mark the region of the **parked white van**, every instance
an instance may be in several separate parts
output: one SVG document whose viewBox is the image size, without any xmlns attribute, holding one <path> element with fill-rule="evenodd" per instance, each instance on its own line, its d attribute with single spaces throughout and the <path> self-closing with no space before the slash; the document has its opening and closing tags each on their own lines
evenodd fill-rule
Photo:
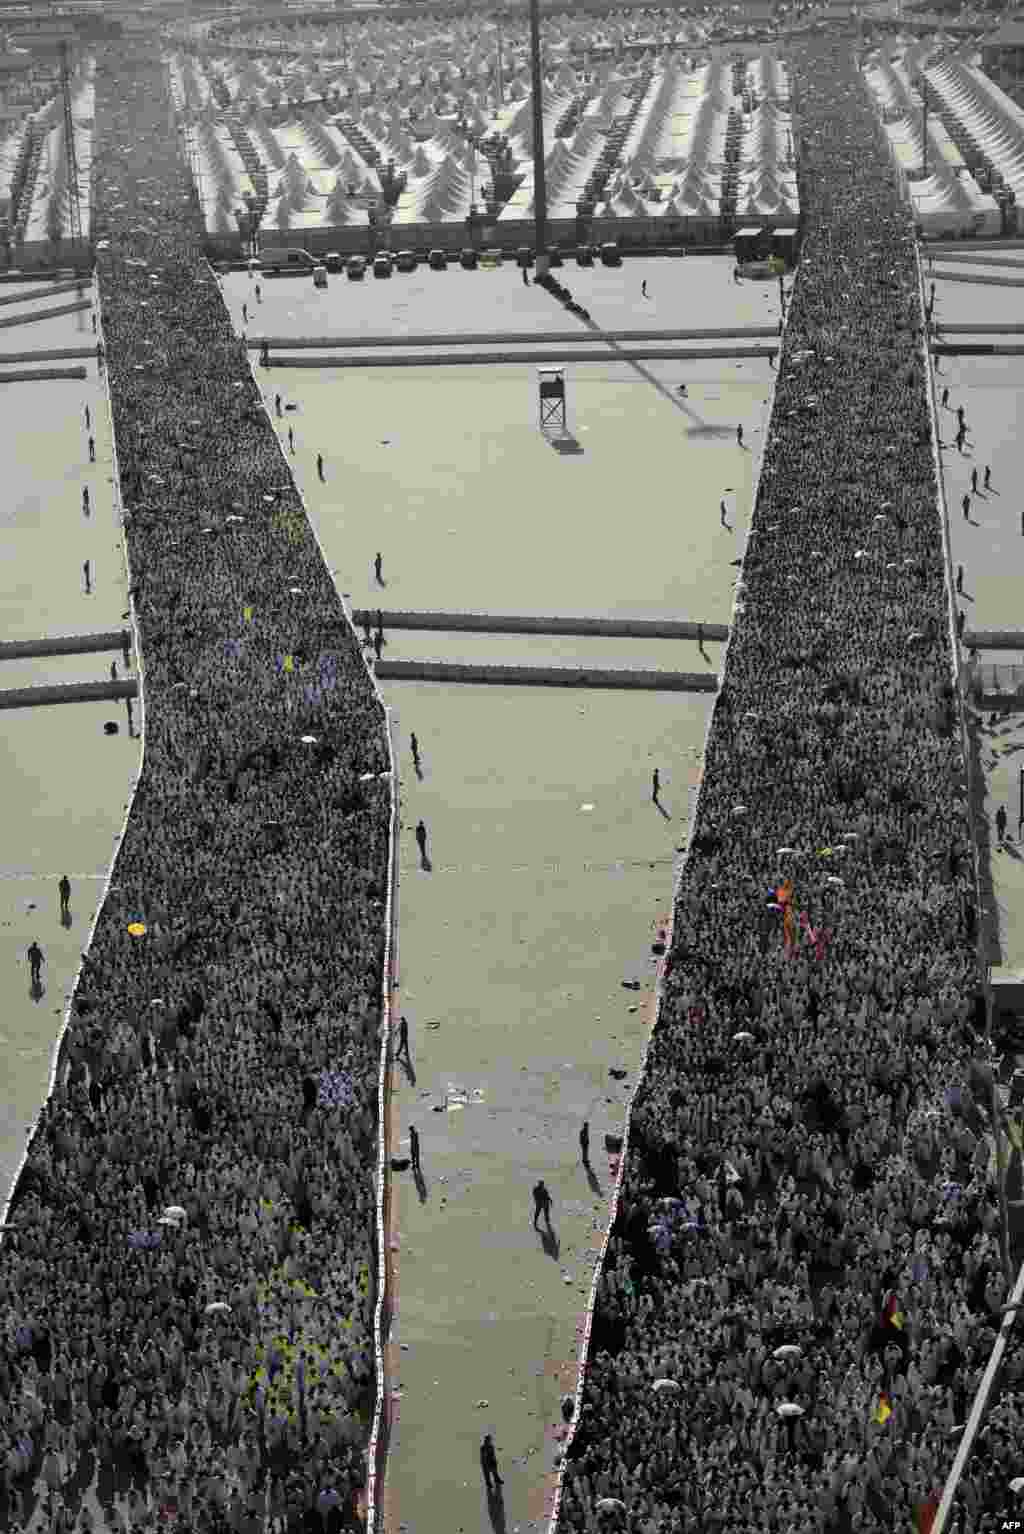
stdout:
<svg viewBox="0 0 1024 1534">
<path fill-rule="evenodd" d="M 306 250 L 292 248 L 281 248 L 262 251 L 259 260 L 264 272 L 292 271 L 310 274 L 317 263 Z"/>
</svg>

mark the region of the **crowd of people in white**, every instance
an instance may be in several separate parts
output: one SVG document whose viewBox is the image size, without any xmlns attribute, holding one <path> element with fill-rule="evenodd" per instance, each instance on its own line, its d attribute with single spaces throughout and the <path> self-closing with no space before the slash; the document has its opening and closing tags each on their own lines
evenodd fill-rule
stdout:
<svg viewBox="0 0 1024 1534">
<path fill-rule="evenodd" d="M 199 253 L 193 200 L 168 127 L 167 78 L 152 44 L 105 53 L 96 72 L 97 128 L 108 161 L 95 215 L 106 227 L 97 249 L 102 330 L 144 671 L 145 753 L 132 813 L 73 1001 L 54 1090 L 32 1139 L 0 1247 L 0 1526 L 15 1529 L 44 1514 L 49 1527 L 242 1531 L 356 1528 L 375 1393 L 373 1307 L 376 1279 L 375 1172 L 391 789 L 384 713 L 315 541 L 216 282 Z"/>
<path fill-rule="evenodd" d="M 579 1418 L 567 1448 L 558 1530 L 616 1527 L 644 1534 L 866 1534 L 929 1529 L 1008 1296 L 1000 1233 L 977 942 L 978 919 L 963 757 L 951 670 L 951 610 L 934 471 L 914 230 L 863 85 L 841 40 L 793 48 L 805 231 L 735 624 L 707 749 L 703 785 L 665 966 L 663 1006 L 632 1115 L 621 1202 L 601 1276 Z M 999 1394 L 969 1463 L 950 1529 L 979 1534 L 1013 1512 L 1024 1437 L 1024 1347 L 1011 1338 Z"/>
</svg>

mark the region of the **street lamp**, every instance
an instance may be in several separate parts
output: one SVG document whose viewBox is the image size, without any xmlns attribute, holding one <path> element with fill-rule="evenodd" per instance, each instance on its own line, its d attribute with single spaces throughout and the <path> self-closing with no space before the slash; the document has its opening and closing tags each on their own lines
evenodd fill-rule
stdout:
<svg viewBox="0 0 1024 1534">
<path fill-rule="evenodd" d="M 539 31 L 539 0 L 530 0 L 531 62 L 534 184 L 535 268 L 537 276 L 548 273 L 548 260 L 546 245 L 547 209 L 543 133 L 543 107 Z"/>
</svg>

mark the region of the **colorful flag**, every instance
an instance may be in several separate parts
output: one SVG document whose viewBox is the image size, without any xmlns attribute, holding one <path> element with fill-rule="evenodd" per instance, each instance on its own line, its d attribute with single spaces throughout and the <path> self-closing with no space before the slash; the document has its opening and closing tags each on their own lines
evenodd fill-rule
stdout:
<svg viewBox="0 0 1024 1534">
<path fill-rule="evenodd" d="M 882 1425 L 891 1417 L 892 1411 L 889 1397 L 883 1392 L 879 1398 L 878 1406 L 874 1414 L 874 1420 L 877 1424 Z"/>
<path fill-rule="evenodd" d="M 249 622 L 252 620 L 254 610 L 252 606 L 245 606 L 243 609 L 243 615 L 244 621 Z"/>
<path fill-rule="evenodd" d="M 887 1296 L 883 1307 L 882 1324 L 903 1330 L 905 1317 L 900 1308 L 899 1299 L 895 1292 L 891 1291 Z"/>
</svg>

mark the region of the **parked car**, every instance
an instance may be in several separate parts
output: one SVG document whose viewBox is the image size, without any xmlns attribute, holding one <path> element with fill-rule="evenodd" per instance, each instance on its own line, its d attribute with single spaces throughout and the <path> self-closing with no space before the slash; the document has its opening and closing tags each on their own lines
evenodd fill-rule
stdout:
<svg viewBox="0 0 1024 1534">
<path fill-rule="evenodd" d="M 526 268 L 534 265 L 534 253 L 530 246 L 523 245 L 518 248 L 516 254 L 516 264 L 521 268 Z"/>
<path fill-rule="evenodd" d="M 480 258 L 480 265 L 487 269 L 500 267 L 503 263 L 503 250 L 499 247 L 491 247 L 483 251 Z"/>
<path fill-rule="evenodd" d="M 322 264 L 313 267 L 313 287 L 326 289 L 328 285 L 328 275 L 326 266 Z"/>
<path fill-rule="evenodd" d="M 406 249 L 398 252 L 394 262 L 398 271 L 404 273 L 413 272 L 417 269 L 418 259 L 415 252 L 411 250 Z"/>
<path fill-rule="evenodd" d="M 594 250 L 588 245 L 579 245 L 576 251 L 576 259 L 578 267 L 592 267 L 594 262 Z"/>
<path fill-rule="evenodd" d="M 294 248 L 280 248 L 261 251 L 260 262 L 263 272 L 288 271 L 310 273 L 317 264 L 312 256 L 305 250 Z"/>
<path fill-rule="evenodd" d="M 374 259 L 373 266 L 373 274 L 375 278 L 391 278 L 393 269 L 393 264 L 390 252 L 378 252 Z"/>
<path fill-rule="evenodd" d="M 602 265 L 609 267 L 620 267 L 622 263 L 622 256 L 615 241 L 609 241 L 602 244 L 600 248 L 600 256 Z"/>
<path fill-rule="evenodd" d="M 343 271 L 345 263 L 341 252 L 327 252 L 323 258 L 323 263 L 329 272 L 339 273 Z"/>
<path fill-rule="evenodd" d="M 461 250 L 459 259 L 461 267 L 466 270 L 477 269 L 478 265 L 478 253 L 476 249 L 472 247 L 465 247 Z"/>
<path fill-rule="evenodd" d="M 346 264 L 346 270 L 349 280 L 361 280 L 364 278 L 366 269 L 366 259 L 360 255 L 353 255 L 348 260 Z"/>
<path fill-rule="evenodd" d="M 549 267 L 552 269 L 564 266 L 563 256 L 559 248 L 555 246 L 550 246 L 546 249 L 549 262 Z"/>
<path fill-rule="evenodd" d="M 448 261 L 447 253 L 443 250 L 439 248 L 433 248 L 428 255 L 428 264 L 432 270 L 438 271 L 447 269 Z"/>
</svg>

